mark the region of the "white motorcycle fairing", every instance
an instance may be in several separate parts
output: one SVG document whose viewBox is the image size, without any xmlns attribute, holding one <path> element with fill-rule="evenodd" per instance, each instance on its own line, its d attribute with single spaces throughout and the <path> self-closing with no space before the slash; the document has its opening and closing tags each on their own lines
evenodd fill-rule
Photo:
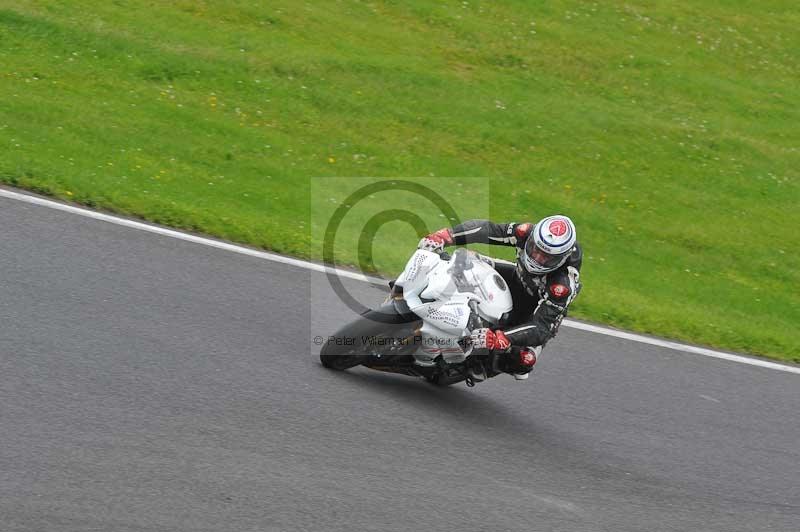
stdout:
<svg viewBox="0 0 800 532">
<path fill-rule="evenodd" d="M 476 253 L 460 247 L 449 260 L 443 260 L 438 254 L 424 250 L 417 250 L 408 261 L 404 270 L 395 283 L 403 289 L 403 296 L 410 310 L 424 321 L 421 330 L 422 344 L 414 355 L 417 365 L 428 366 L 435 365 L 434 359 L 441 354 L 447 363 L 462 363 L 472 350 L 465 351 L 457 341 L 471 333 L 468 326 L 473 309 L 486 323 L 495 324 L 512 309 L 512 298 L 506 283 L 499 274 Z"/>
</svg>

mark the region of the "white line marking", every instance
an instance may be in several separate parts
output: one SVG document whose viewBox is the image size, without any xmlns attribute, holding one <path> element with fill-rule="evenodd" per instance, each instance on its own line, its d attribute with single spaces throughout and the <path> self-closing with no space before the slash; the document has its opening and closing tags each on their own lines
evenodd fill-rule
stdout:
<svg viewBox="0 0 800 532">
<path fill-rule="evenodd" d="M 717 399 L 707 395 L 700 394 L 699 397 L 704 399 L 710 401 L 717 403 L 721 403 L 721 401 Z"/>
<path fill-rule="evenodd" d="M 0 188 L 0 197 L 54 209 L 122 226 L 254 257 L 323 273 L 331 272 L 343 277 L 373 284 L 384 284 L 386 280 L 350 271 L 337 269 L 325 265 L 261 251 L 183 232 L 98 212 L 34 196 Z M 800 367 L 790 366 L 764 360 L 742 356 L 640 335 L 567 319 L 563 321 L 563 326 L 627 340 L 739 363 L 792 373 L 800 374 Z"/>
<path fill-rule="evenodd" d="M 205 237 L 190 234 L 142 222 L 123 218 L 65 204 L 35 196 L 23 194 L 0 188 L 0 197 L 46 207 L 122 226 L 221 249 L 228 251 L 325 273 L 330 271 L 338 274 L 339 276 L 366 282 L 383 284 L 387 281 L 375 277 L 371 277 L 355 272 L 340 270 L 324 265 L 235 245 Z"/>
<path fill-rule="evenodd" d="M 596 333 L 670 349 L 751 365 L 793 373 L 800 374 L 800 367 L 790 366 L 764 360 L 737 355 L 700 347 L 682 344 L 675 342 L 649 337 L 627 332 L 565 319 L 563 324 L 573 328 Z"/>
</svg>

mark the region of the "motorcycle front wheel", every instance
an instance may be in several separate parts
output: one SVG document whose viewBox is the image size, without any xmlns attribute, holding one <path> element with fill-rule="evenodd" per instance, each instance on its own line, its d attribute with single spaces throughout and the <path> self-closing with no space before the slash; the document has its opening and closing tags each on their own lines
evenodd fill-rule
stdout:
<svg viewBox="0 0 800 532">
<path fill-rule="evenodd" d="M 399 311 L 394 304 L 390 303 L 376 310 L 367 311 L 354 321 L 339 330 L 327 340 L 320 352 L 320 361 L 324 367 L 335 370 L 345 370 L 378 359 L 395 355 L 409 354 L 418 348 L 414 341 L 420 321 L 416 315 Z"/>
</svg>

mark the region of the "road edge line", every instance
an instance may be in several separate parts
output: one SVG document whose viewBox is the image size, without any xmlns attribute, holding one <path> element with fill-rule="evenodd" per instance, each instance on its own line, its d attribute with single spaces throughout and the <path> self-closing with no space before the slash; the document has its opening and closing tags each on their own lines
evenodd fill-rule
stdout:
<svg viewBox="0 0 800 532">
<path fill-rule="evenodd" d="M 384 284 L 384 279 L 346 270 L 338 269 L 327 265 L 254 249 L 222 241 L 148 223 L 125 218 L 63 203 L 38 196 L 16 192 L 0 186 L 0 197 L 49 208 L 117 225 L 207 246 L 227 251 L 323 273 L 334 273 L 338 276 L 372 284 Z M 750 357 L 649 337 L 634 333 L 576 321 L 565 318 L 562 325 L 575 329 L 665 348 L 738 363 L 791 373 L 800 374 L 800 368 Z"/>
</svg>

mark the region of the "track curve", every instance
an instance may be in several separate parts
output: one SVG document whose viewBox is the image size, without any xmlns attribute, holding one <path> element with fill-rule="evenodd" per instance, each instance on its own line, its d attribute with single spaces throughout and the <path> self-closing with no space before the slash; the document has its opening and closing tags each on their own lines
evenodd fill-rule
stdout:
<svg viewBox="0 0 800 532">
<path fill-rule="evenodd" d="M 462 386 L 443 389 L 412 379 L 366 371 L 330 372 L 319 365 L 311 337 L 336 330 L 348 312 L 327 291 L 323 275 L 0 198 L 0 520 L 3 530 L 209 530 L 587 530 L 797 530 L 800 526 L 800 387 L 797 375 L 710 359 L 570 329 L 561 331 L 528 383 L 500 377 L 470 390 Z M 382 294 L 372 286 L 345 282 L 362 299 L 378 301 Z"/>
</svg>

